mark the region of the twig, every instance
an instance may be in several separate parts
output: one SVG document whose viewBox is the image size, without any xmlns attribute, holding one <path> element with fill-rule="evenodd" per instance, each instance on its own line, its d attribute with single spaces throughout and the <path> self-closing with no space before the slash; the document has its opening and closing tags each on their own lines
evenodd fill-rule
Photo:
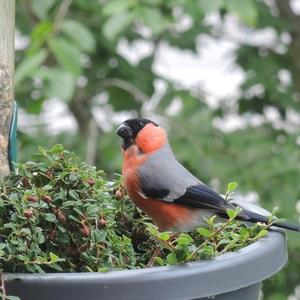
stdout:
<svg viewBox="0 0 300 300">
<path fill-rule="evenodd" d="M 147 264 L 147 268 L 152 267 L 154 263 L 155 259 L 159 254 L 161 251 L 162 250 L 158 247 L 159 248 L 156 248 L 152 256 Z"/>
<path fill-rule="evenodd" d="M 175 251 L 175 247 L 170 243 L 168 243 L 168 242 L 157 238 L 158 241 L 166 248 L 172 251 Z"/>
<path fill-rule="evenodd" d="M 175 239 L 181 234 L 176 232 L 172 234 L 171 235 L 169 239 L 171 241 L 175 240 Z"/>
<path fill-rule="evenodd" d="M 232 244 L 228 244 L 226 247 L 225 246 L 223 250 L 219 252 L 219 255 L 226 253 L 232 246 Z"/>
<path fill-rule="evenodd" d="M 61 24 L 67 13 L 72 2 L 72 0 L 64 0 L 60 6 L 54 22 L 54 27 L 53 31 L 55 35 L 60 29 Z"/>
<path fill-rule="evenodd" d="M 233 220 L 234 219 L 230 218 L 220 227 L 208 238 L 198 247 L 193 251 L 190 257 L 190 259 L 193 259 L 195 255 L 199 252 L 199 250 L 205 246 L 218 234 L 228 226 Z"/>
<path fill-rule="evenodd" d="M 142 103 L 147 101 L 149 98 L 146 94 L 136 87 L 130 83 L 124 80 L 117 78 L 108 78 L 110 79 L 105 79 L 100 82 L 100 83 L 103 87 L 107 87 L 114 86 L 124 90 L 125 91 L 126 91 L 134 96 L 135 100 Z"/>
</svg>

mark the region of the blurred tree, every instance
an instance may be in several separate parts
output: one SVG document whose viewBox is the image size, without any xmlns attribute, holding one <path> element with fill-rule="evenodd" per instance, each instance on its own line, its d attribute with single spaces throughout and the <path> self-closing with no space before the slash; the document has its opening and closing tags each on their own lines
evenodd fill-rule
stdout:
<svg viewBox="0 0 300 300">
<path fill-rule="evenodd" d="M 14 54 L 14 22 L 15 1 L 1 1 L 0 4 L 0 179 L 8 175 L 10 171 L 8 162 L 9 158 L 8 151 L 10 122 L 13 108 L 13 94 Z"/>
<path fill-rule="evenodd" d="M 45 100 L 56 98 L 65 103 L 77 122 L 79 135 L 68 133 L 53 136 L 41 127 L 34 136 L 23 132 L 19 135 L 21 159 L 27 159 L 36 144 L 48 145 L 55 142 L 62 142 L 94 164 L 110 173 L 120 170 L 121 160 L 119 152 L 119 142 L 111 130 L 116 113 L 123 115 L 155 115 L 168 127 L 172 144 L 179 158 L 183 162 L 206 182 L 223 192 L 228 181 L 238 180 L 241 193 L 256 191 L 263 206 L 269 207 L 280 206 L 282 216 L 295 221 L 299 218 L 295 206 L 300 196 L 299 176 L 300 164 L 299 140 L 300 60 L 300 18 L 291 7 L 294 1 L 270 0 L 216 0 L 212 1 L 196 0 L 62 0 L 18 0 L 17 5 L 17 28 L 19 37 L 25 41 L 25 47 L 16 52 L 17 67 L 16 72 L 16 98 L 23 109 L 30 114 L 40 114 Z M 235 41 L 235 62 L 245 73 L 237 99 L 221 99 L 217 109 L 213 109 L 206 104 L 207 96 L 198 89 L 185 89 L 180 84 L 156 74 L 153 67 L 161 44 L 166 44 L 172 47 L 197 53 L 201 34 L 217 40 L 222 39 Z M 265 299 L 286 299 L 300 281 L 299 236 L 290 235 L 290 261 L 286 270 L 266 283 L 264 289 Z M 120 45 L 124 43 L 132 46 L 140 42 L 146 43 L 150 51 L 135 64 L 130 62 L 121 54 Z M 231 131 L 224 130 L 221 125 L 233 115 L 238 116 L 244 125 L 242 129 Z M 252 37 L 265 31 L 270 30 L 274 39 L 267 43 L 258 43 Z M 226 26 L 229 18 L 238 20 L 240 34 L 236 37 Z M 175 100 L 181 102 L 181 108 L 175 116 L 167 116 L 168 110 Z M 93 114 L 98 108 L 106 117 L 106 124 L 99 124 Z M 166 89 L 159 93 L 155 87 L 159 81 Z M 217 16 L 219 22 L 207 22 L 211 15 Z M 270 111 L 278 117 L 274 123 L 268 116 Z M 260 119 L 259 124 L 253 125 L 253 117 Z"/>
</svg>

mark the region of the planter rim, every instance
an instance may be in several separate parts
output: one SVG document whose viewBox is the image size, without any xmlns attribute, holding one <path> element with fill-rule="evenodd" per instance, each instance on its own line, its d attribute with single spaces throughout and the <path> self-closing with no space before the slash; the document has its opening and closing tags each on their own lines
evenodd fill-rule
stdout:
<svg viewBox="0 0 300 300">
<path fill-rule="evenodd" d="M 105 273 L 55 273 L 37 274 L 5 273 L 6 282 L 10 283 L 17 279 L 29 285 L 37 281 L 40 287 L 47 286 L 59 286 L 69 284 L 83 288 L 85 284 L 91 289 L 98 289 L 102 287 L 106 292 L 110 292 L 110 296 L 104 299 L 118 299 L 119 295 L 123 295 L 122 299 L 139 299 L 143 294 L 143 299 L 188 299 L 212 296 L 231 291 L 255 284 L 271 276 L 277 272 L 283 267 L 287 260 L 287 253 L 286 240 L 284 232 L 280 230 L 271 230 L 267 236 L 237 251 L 219 256 L 210 260 L 194 262 L 174 266 L 158 267 L 143 269 L 112 271 Z"/>
</svg>

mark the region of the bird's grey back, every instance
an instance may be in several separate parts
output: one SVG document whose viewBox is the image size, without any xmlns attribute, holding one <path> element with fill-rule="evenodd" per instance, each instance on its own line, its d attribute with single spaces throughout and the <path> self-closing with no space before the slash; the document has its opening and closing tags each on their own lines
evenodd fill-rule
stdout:
<svg viewBox="0 0 300 300">
<path fill-rule="evenodd" d="M 139 169 L 139 173 L 142 186 L 146 190 L 148 188 L 155 187 L 160 189 L 169 191 L 168 195 L 163 199 L 171 202 L 184 194 L 187 188 L 194 185 L 201 184 L 201 181 L 193 175 L 177 161 L 168 142 L 162 148 L 150 155 L 146 161 Z"/>
</svg>

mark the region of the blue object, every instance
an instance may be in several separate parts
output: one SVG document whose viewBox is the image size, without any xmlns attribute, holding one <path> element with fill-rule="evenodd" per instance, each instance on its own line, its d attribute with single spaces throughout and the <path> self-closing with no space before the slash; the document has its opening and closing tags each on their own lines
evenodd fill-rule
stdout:
<svg viewBox="0 0 300 300">
<path fill-rule="evenodd" d="M 17 121 L 18 107 L 16 102 L 14 101 L 13 107 L 13 111 L 12 115 L 10 128 L 9 133 L 8 153 L 8 157 L 10 169 L 12 171 L 14 171 L 14 166 L 12 162 L 15 162 L 17 159 Z"/>
</svg>

